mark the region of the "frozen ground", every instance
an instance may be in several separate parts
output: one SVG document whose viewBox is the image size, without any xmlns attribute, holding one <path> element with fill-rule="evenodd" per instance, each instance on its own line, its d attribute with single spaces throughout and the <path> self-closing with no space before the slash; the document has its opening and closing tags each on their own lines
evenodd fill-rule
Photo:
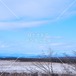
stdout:
<svg viewBox="0 0 76 76">
<path fill-rule="evenodd" d="M 10 61 L 6 60 L 0 60 L 0 72 L 37 72 L 35 71 L 43 72 L 51 70 L 50 66 L 51 67 L 50 65 L 52 64 L 49 62 L 16 62 L 13 60 Z M 76 72 L 72 70 L 73 66 L 69 66 L 68 64 L 54 63 L 52 63 L 53 71 L 56 73 L 66 73 L 66 71 L 70 69 L 71 71 L 71 72 L 75 73 Z M 50 69 L 49 70 L 49 68 L 50 68 Z"/>
</svg>

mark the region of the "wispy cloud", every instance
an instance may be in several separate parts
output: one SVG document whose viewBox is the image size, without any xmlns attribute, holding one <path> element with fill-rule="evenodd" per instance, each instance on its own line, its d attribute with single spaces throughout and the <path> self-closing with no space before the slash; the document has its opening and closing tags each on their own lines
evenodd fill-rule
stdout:
<svg viewBox="0 0 76 76">
<path fill-rule="evenodd" d="M 0 47 L 0 49 L 4 49 L 10 47 L 7 45 L 1 44 Z"/>
<path fill-rule="evenodd" d="M 49 22 L 47 21 L 31 21 L 29 22 L 0 22 L 0 30 L 3 29 L 1 30 L 6 29 L 12 29 L 23 28 L 27 27 L 25 28 L 37 26 L 41 25 L 46 24 Z"/>
<path fill-rule="evenodd" d="M 70 8 L 70 7 L 75 8 L 76 6 L 72 7 L 72 5 L 76 4 L 73 2 L 75 0 L 62 0 L 64 1 L 58 0 L 31 0 L 33 1 L 29 0 L 20 0 L 22 1 L 18 0 L 14 1 L 16 0 L 11 0 L 5 1 L 7 0 L 1 0 L 0 3 L 0 11 L 1 9 L 0 14 L 0 29 L 11 28 L 16 28 L 29 27 L 41 25 L 47 22 L 47 23 L 51 21 L 53 21 L 57 18 L 60 18 L 61 16 L 65 16 L 65 15 L 68 11 Z M 73 11 L 69 11 L 69 12 L 73 12 L 76 10 L 71 10 Z M 46 21 L 43 19 L 47 19 Z M 73 14 L 75 14 L 74 12 Z M 66 9 L 67 8 L 69 9 Z M 38 21 L 39 20 L 41 21 Z M 15 22 L 16 21 L 18 22 Z M 22 21 L 24 22 L 21 22 Z"/>
<path fill-rule="evenodd" d="M 50 46 L 55 46 L 56 47 L 57 46 L 61 46 L 65 44 L 63 43 L 51 43 Z"/>
</svg>

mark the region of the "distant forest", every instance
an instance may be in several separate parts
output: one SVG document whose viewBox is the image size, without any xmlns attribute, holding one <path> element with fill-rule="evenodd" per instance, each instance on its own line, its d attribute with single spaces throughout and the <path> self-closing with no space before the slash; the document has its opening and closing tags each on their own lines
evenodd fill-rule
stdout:
<svg viewBox="0 0 76 76">
<path fill-rule="evenodd" d="M 51 57 L 51 58 L 16 58 L 16 57 L 5 57 L 5 58 L 2 58 L 1 56 L 0 60 L 16 60 L 16 62 L 33 62 L 34 61 L 34 62 L 36 61 L 36 62 L 57 62 L 57 63 L 62 63 L 63 62 L 63 63 L 76 63 L 76 57 Z M 17 60 L 16 59 L 17 59 Z"/>
</svg>

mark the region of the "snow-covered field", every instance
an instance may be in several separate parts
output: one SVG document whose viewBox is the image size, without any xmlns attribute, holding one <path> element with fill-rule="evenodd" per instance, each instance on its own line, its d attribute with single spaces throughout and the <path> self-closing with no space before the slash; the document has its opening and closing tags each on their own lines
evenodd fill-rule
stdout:
<svg viewBox="0 0 76 76">
<path fill-rule="evenodd" d="M 23 72 L 37 72 L 35 71 L 42 72 L 49 71 L 51 68 L 51 63 L 49 62 L 16 62 L 13 60 L 7 61 L 9 60 L 0 60 L 0 72 L 20 72 L 18 73 Z M 60 74 L 65 73 L 67 73 L 65 72 L 69 69 L 74 73 L 76 72 L 72 70 L 73 66 L 69 66 L 68 64 L 54 63 L 52 63 L 52 67 L 54 72 L 57 73 L 62 73 Z M 49 70 L 49 68 L 50 68 L 50 69 Z"/>
</svg>

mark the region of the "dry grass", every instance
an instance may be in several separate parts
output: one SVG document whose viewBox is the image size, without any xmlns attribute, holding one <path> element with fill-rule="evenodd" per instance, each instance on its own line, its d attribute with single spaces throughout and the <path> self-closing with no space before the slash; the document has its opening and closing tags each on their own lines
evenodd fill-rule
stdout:
<svg viewBox="0 0 76 76">
<path fill-rule="evenodd" d="M 49 74 L 51 75 L 40 73 L 42 74 L 38 74 L 37 72 L 35 73 L 3 73 L 2 75 L 1 74 L 0 72 L 0 74 L 1 76 L 71 76 L 75 76 L 75 75 L 63 74 Z"/>
</svg>

